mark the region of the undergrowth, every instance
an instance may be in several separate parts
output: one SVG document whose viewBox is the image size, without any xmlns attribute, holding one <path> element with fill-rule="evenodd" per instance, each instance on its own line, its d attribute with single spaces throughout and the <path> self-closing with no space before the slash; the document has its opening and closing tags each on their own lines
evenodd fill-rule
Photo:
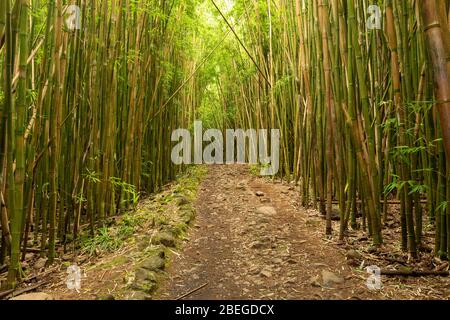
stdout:
<svg viewBox="0 0 450 320">
<path fill-rule="evenodd" d="M 198 188 L 204 176 L 207 172 L 206 166 L 193 166 L 187 168 L 185 172 L 178 177 L 172 187 L 172 191 L 166 194 L 162 194 L 156 206 L 150 210 L 135 210 L 126 213 L 116 221 L 118 222 L 110 226 L 104 226 L 96 230 L 94 238 L 89 232 L 84 233 L 80 238 L 79 242 L 80 250 L 83 254 L 93 255 L 97 255 L 101 253 L 116 251 L 125 245 L 129 239 L 133 237 L 137 232 L 139 227 L 143 226 L 150 221 L 152 225 L 170 225 L 170 220 L 164 214 L 166 210 L 166 206 L 179 198 L 180 196 L 185 197 L 192 201 L 196 198 Z"/>
</svg>

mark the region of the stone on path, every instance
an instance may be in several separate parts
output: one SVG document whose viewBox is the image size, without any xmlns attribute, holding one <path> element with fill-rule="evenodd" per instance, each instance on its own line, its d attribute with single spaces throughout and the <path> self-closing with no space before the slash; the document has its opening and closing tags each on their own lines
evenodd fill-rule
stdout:
<svg viewBox="0 0 450 320">
<path fill-rule="evenodd" d="M 358 260 L 362 258 L 362 256 L 358 251 L 354 250 L 349 250 L 346 254 L 347 259 L 350 260 Z"/>
<path fill-rule="evenodd" d="M 272 277 L 272 273 L 268 270 L 262 270 L 260 274 L 265 277 L 267 278 L 271 278 Z"/>
<path fill-rule="evenodd" d="M 316 276 L 311 277 L 309 280 L 309 284 L 314 287 L 319 287 L 321 286 L 319 282 L 320 278 L 317 274 Z"/>
<path fill-rule="evenodd" d="M 251 249 L 261 249 L 265 247 L 265 244 L 263 242 L 257 241 L 255 241 L 251 243 L 250 246 Z"/>
<path fill-rule="evenodd" d="M 322 271 L 322 275 L 323 285 L 326 286 L 330 286 L 334 284 L 340 284 L 344 283 L 344 279 L 341 277 L 329 271 L 325 270 Z"/>
<path fill-rule="evenodd" d="M 256 210 L 256 213 L 259 214 L 269 216 L 273 216 L 277 215 L 277 212 L 275 208 L 274 207 L 266 206 L 265 207 L 261 207 Z"/>
</svg>

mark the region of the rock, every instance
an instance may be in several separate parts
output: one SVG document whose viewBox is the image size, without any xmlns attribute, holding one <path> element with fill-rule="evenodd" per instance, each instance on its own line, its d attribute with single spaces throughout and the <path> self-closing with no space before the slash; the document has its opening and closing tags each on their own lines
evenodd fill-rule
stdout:
<svg viewBox="0 0 450 320">
<path fill-rule="evenodd" d="M 140 281 L 145 281 L 156 282 L 156 277 L 155 273 L 146 269 L 142 268 L 138 268 L 135 272 L 135 281 L 139 282 Z"/>
<path fill-rule="evenodd" d="M 325 270 L 322 271 L 322 275 L 323 285 L 326 286 L 330 286 L 334 284 L 340 284 L 344 283 L 345 280 L 341 277 L 329 271 Z"/>
<path fill-rule="evenodd" d="M 272 262 L 275 264 L 282 264 L 283 262 L 283 260 L 279 258 L 274 258 Z"/>
<path fill-rule="evenodd" d="M 178 206 L 182 206 L 190 204 L 190 203 L 189 199 L 184 196 L 179 196 L 176 198 L 176 202 Z"/>
<path fill-rule="evenodd" d="M 271 272 L 267 270 L 264 270 L 260 272 L 261 276 L 268 278 L 271 278 L 272 277 L 272 273 Z"/>
<path fill-rule="evenodd" d="M 259 197 L 263 197 L 265 194 L 261 191 L 257 191 L 256 190 L 255 195 Z"/>
<path fill-rule="evenodd" d="M 251 249 L 261 249 L 265 247 L 265 244 L 261 242 L 257 241 L 255 241 L 251 243 L 250 246 Z"/>
<path fill-rule="evenodd" d="M 25 261 L 29 261 L 34 259 L 35 255 L 34 253 L 26 253 L 25 257 Z"/>
<path fill-rule="evenodd" d="M 157 285 L 155 282 L 147 281 L 139 281 L 137 280 L 132 284 L 131 289 L 143 292 L 147 294 L 151 294 L 157 289 Z"/>
<path fill-rule="evenodd" d="M 314 287 L 319 287 L 321 286 L 319 280 L 320 279 L 318 275 L 314 276 L 309 279 L 309 284 Z"/>
<path fill-rule="evenodd" d="M 156 235 L 152 240 L 152 244 L 159 245 L 157 244 L 161 244 L 167 247 L 175 247 L 176 242 L 173 233 L 168 231 L 163 231 Z"/>
<path fill-rule="evenodd" d="M 352 267 L 359 267 L 360 265 L 359 261 L 353 259 L 349 259 L 348 261 L 347 259 L 347 264 Z"/>
<path fill-rule="evenodd" d="M 358 260 L 362 258 L 362 256 L 358 251 L 354 250 L 349 250 L 346 254 L 346 258 L 349 260 Z"/>
<path fill-rule="evenodd" d="M 264 206 L 266 207 L 261 207 L 256 210 L 256 213 L 262 215 L 270 216 L 274 216 L 277 215 L 277 212 L 275 208 L 268 206 Z"/>
<path fill-rule="evenodd" d="M 142 301 L 147 300 L 152 300 L 150 296 L 143 292 L 139 291 L 132 294 L 134 295 L 130 298 L 133 300 L 138 300 Z"/>
<path fill-rule="evenodd" d="M 143 251 L 148 248 L 151 244 L 150 238 L 148 236 L 144 236 L 138 243 L 138 249 L 139 251 Z"/>
<path fill-rule="evenodd" d="M 158 255 L 156 255 L 146 259 L 140 266 L 140 267 L 150 271 L 154 271 L 163 270 L 165 267 L 165 260 L 161 257 Z"/>
<path fill-rule="evenodd" d="M 183 223 L 189 224 L 194 220 L 195 216 L 195 210 L 192 208 L 184 208 L 181 212 L 181 219 Z"/>
<path fill-rule="evenodd" d="M 45 267 L 47 263 L 48 259 L 44 258 L 39 258 L 36 262 L 33 267 L 35 268 L 33 269 L 39 270 Z"/>
<path fill-rule="evenodd" d="M 12 300 L 29 300 L 27 301 L 36 300 L 55 300 L 52 296 L 46 293 L 41 292 L 37 292 L 35 293 L 31 293 L 20 295 L 11 299 Z"/>
</svg>

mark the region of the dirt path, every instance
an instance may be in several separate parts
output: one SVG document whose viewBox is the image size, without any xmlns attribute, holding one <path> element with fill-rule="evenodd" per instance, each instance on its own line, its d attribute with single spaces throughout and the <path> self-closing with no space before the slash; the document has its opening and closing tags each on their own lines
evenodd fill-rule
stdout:
<svg viewBox="0 0 450 320">
<path fill-rule="evenodd" d="M 321 219 L 315 211 L 300 209 L 294 188 L 287 184 L 277 183 L 251 175 L 247 167 L 237 166 L 213 166 L 201 187 L 197 203 L 197 217 L 195 229 L 180 255 L 174 258 L 168 270 L 169 278 L 159 291 L 158 299 L 175 299 L 206 284 L 203 288 L 190 295 L 185 299 L 343 299 L 383 298 L 379 293 L 369 291 L 366 286 L 366 272 L 355 272 L 347 263 L 345 255 L 337 246 L 322 239 L 323 231 Z M 329 286 L 324 285 L 322 275 L 324 271 L 333 273 L 328 275 Z"/>
</svg>

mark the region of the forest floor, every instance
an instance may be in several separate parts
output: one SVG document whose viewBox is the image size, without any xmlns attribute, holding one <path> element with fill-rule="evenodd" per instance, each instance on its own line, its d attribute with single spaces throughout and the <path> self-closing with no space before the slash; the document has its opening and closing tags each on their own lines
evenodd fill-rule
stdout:
<svg viewBox="0 0 450 320">
<path fill-rule="evenodd" d="M 51 283 L 39 289 L 58 299 L 273 299 L 450 299 L 450 277 L 382 276 L 382 289 L 373 291 L 368 288 L 366 266 L 376 265 L 385 270 L 439 270 L 448 269 L 448 263 L 437 260 L 429 253 L 422 253 L 420 262 L 411 263 L 401 251 L 399 244 L 399 224 L 394 213 L 388 222 L 391 228 L 385 235 L 385 246 L 375 253 L 363 231 L 351 231 L 345 242 L 339 242 L 336 236 L 331 238 L 324 237 L 325 221 L 319 211 L 301 208 L 299 190 L 293 184 L 261 177 L 252 174 L 248 166 L 230 166 L 212 166 L 189 196 L 196 211 L 196 217 L 176 245 L 169 243 L 166 250 L 168 261 L 156 274 L 156 278 L 147 274 L 138 278 L 158 284 L 150 288 L 146 294 L 131 290 L 128 278 L 143 260 L 142 253 L 148 249 L 142 239 L 142 234 L 154 234 L 155 223 L 142 225 L 137 231 L 140 235 L 118 251 L 79 263 L 84 271 L 88 270 L 80 292 L 67 290 L 64 279 L 66 275 L 64 267 L 51 274 Z M 155 210 L 154 203 L 169 202 L 160 212 L 177 212 L 167 199 L 173 192 L 173 185 L 153 200 L 145 200 L 138 211 L 143 216 Z M 424 242 L 431 241 L 432 233 L 425 235 Z M 339 228 L 339 222 L 332 222 L 335 233 Z"/>
</svg>

